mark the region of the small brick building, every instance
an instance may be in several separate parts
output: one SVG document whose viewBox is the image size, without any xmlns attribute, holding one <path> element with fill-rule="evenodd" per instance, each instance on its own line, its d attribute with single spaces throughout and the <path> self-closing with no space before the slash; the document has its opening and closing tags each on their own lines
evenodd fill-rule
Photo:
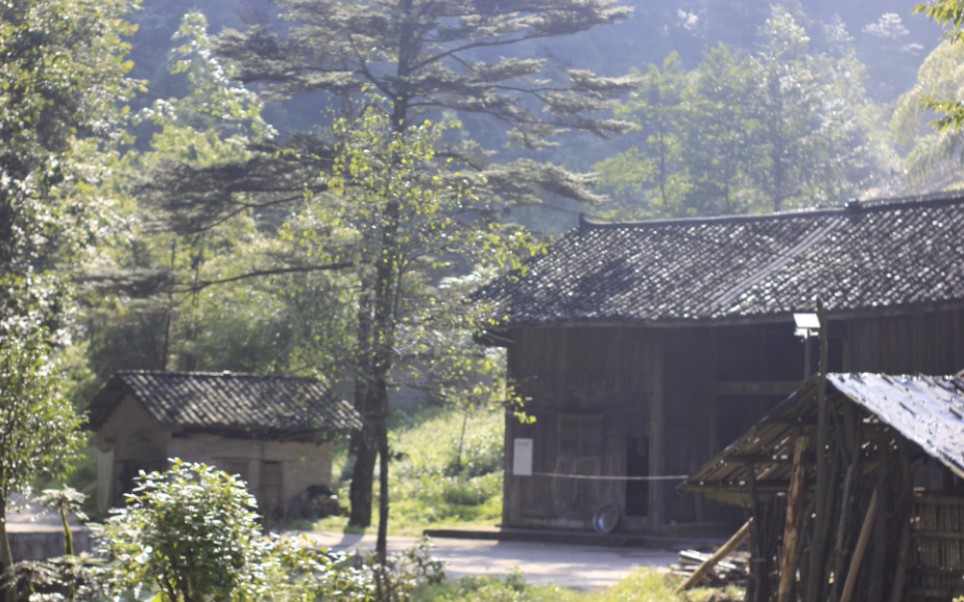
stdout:
<svg viewBox="0 0 964 602">
<path fill-rule="evenodd" d="M 243 478 L 258 501 L 261 512 L 266 515 L 283 510 L 311 485 L 331 485 L 331 440 L 335 435 L 361 427 L 360 417 L 348 402 L 333 397 L 321 380 L 231 373 L 190 373 L 142 371 L 123 371 L 113 375 L 89 403 L 89 428 L 95 432 L 98 455 L 97 507 L 100 512 L 123 503 L 122 495 L 130 489 L 139 470 L 165 469 L 169 458 L 208 463 Z"/>
</svg>

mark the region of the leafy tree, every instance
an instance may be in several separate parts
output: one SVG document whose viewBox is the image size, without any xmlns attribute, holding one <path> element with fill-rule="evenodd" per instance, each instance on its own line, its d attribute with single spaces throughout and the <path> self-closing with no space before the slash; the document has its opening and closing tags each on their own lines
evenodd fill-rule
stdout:
<svg viewBox="0 0 964 602">
<path fill-rule="evenodd" d="M 641 214 L 674 216 L 785 209 L 789 206 L 806 206 L 843 197 L 861 188 L 892 161 L 886 142 L 873 134 L 880 111 L 868 101 L 860 80 L 864 69 L 850 52 L 834 56 L 812 51 L 810 37 L 789 12 L 776 7 L 760 32 L 758 51 L 748 56 L 720 45 L 705 55 L 702 63 L 690 72 L 652 68 L 639 92 L 619 110 L 634 115 L 641 128 L 651 128 L 658 134 L 649 138 L 642 149 L 636 148 L 599 164 L 604 184 L 618 192 L 637 190 L 643 194 Z M 665 194 L 648 199 L 646 190 L 662 190 L 665 182 L 676 182 L 674 199 Z M 670 135 L 659 134 L 667 116 L 672 116 Z M 680 90 L 677 94 L 646 92 L 653 89 Z"/>
<path fill-rule="evenodd" d="M 298 237 L 326 262 L 353 261 L 357 268 L 355 279 L 360 287 L 358 306 L 372 313 L 358 319 L 360 344 L 367 350 L 358 369 L 359 389 L 366 391 L 363 403 L 366 433 L 381 459 L 379 474 L 380 500 L 378 551 L 384 560 L 388 518 L 388 399 L 393 363 L 404 343 L 404 338 L 425 340 L 427 330 L 448 330 L 448 336 L 471 328 L 471 318 L 461 298 L 444 302 L 432 283 L 442 274 L 455 272 L 462 265 L 518 265 L 517 253 L 533 249 L 523 231 L 506 232 L 497 223 L 492 199 L 477 196 L 473 183 L 480 180 L 477 174 L 451 169 L 452 163 L 438 156 L 437 146 L 445 131 L 453 127 L 426 121 L 396 131 L 389 114 L 376 104 L 366 109 L 357 120 L 340 119 L 333 128 L 338 144 L 327 192 L 310 202 L 305 213 L 285 230 L 286 237 Z"/>
<path fill-rule="evenodd" d="M 927 56 L 919 70 L 917 84 L 899 98 L 891 122 L 898 144 L 909 150 L 905 163 L 908 180 L 913 185 L 926 189 L 934 186 L 943 187 L 959 182 L 961 178 L 959 164 L 964 147 L 964 136 L 956 127 L 943 127 L 938 122 L 936 129 L 928 127 L 928 122 L 934 123 L 935 115 L 928 104 L 930 98 L 964 98 L 964 92 L 961 88 L 961 76 L 964 71 L 964 45 L 945 40 Z"/>
<path fill-rule="evenodd" d="M 757 194 L 750 179 L 751 167 L 757 159 L 756 149 L 752 142 L 762 126 L 749 99 L 753 98 L 757 84 L 759 72 L 753 60 L 721 44 L 708 53 L 692 74 L 692 96 L 689 125 L 686 130 L 684 143 L 692 183 L 685 204 L 686 213 L 705 215 L 742 213 L 752 209 Z"/>
<path fill-rule="evenodd" d="M 613 96 L 625 90 L 632 81 L 625 78 L 603 78 L 584 70 L 551 71 L 548 59 L 503 56 L 507 49 L 534 49 L 533 42 L 568 35 L 627 18 L 629 11 L 610 0 L 528 0 L 524 2 L 480 2 L 476 0 L 382 0 L 352 4 L 335 0 L 279 1 L 291 23 L 286 36 L 262 27 L 222 35 L 221 51 L 238 63 L 240 76 L 274 98 L 285 98 L 321 91 L 344 99 L 364 89 L 382 99 L 392 132 L 402 136 L 424 116 L 446 112 L 484 117 L 501 126 L 507 139 L 530 151 L 546 147 L 554 136 L 570 130 L 588 131 L 604 136 L 625 131 L 627 124 L 619 120 L 595 118 Z M 402 197 L 389 196 L 385 216 L 371 242 L 386 250 L 364 279 L 358 300 L 356 405 L 369 420 L 365 435 L 354 438 L 356 459 L 351 492 L 351 523 L 370 525 L 373 473 L 379 445 L 373 435 L 382 432 L 396 335 L 392 310 L 400 264 L 396 264 Z M 538 203 L 547 192 L 589 202 L 600 200 L 588 187 L 591 178 L 525 158 L 500 163 L 470 138 L 464 137 L 449 151 L 484 175 L 476 193 L 491 199 L 496 192 L 513 202 Z"/>
<path fill-rule="evenodd" d="M 9 332 L 0 336 L 0 446 L 0 572 L 7 602 L 15 600 L 15 592 L 11 582 L 12 554 L 6 528 L 6 512 L 12 494 L 25 491 L 33 479 L 41 475 L 57 475 L 64 465 L 69 462 L 82 442 L 80 429 L 81 419 L 72 406 L 61 394 L 60 386 L 49 359 L 49 345 L 42 330 L 26 333 L 20 331 L 11 337 Z"/>
<path fill-rule="evenodd" d="M 205 16 L 195 11 L 185 14 L 171 44 L 169 71 L 183 83 L 181 96 L 159 99 L 134 117 L 144 151 L 129 154 L 124 171 L 130 184 L 124 191 L 130 196 L 124 210 L 131 227 L 129 236 L 103 252 L 99 276 L 108 295 L 92 296 L 91 316 L 96 344 L 93 349 L 102 372 L 122 367 L 192 369 L 230 369 L 251 371 L 288 370 L 287 358 L 297 354 L 298 321 L 306 319 L 300 312 L 333 314 L 333 302 L 323 303 L 313 291 L 310 308 L 288 295 L 296 286 L 277 286 L 274 257 L 289 253 L 275 235 L 283 216 L 272 208 L 273 199 L 258 207 L 246 194 L 222 205 L 224 190 L 211 190 L 209 196 L 184 193 L 172 172 L 183 169 L 213 171 L 253 165 L 252 145 L 268 145 L 276 132 L 262 119 L 262 102 L 233 79 L 213 52 Z M 263 271 L 275 281 L 252 287 L 243 275 Z M 300 182 L 291 193 L 300 200 L 303 188 Z M 270 180 L 275 172 L 260 172 L 258 176 Z M 324 374 L 326 365 L 312 367 Z"/>
<path fill-rule="evenodd" d="M 922 13 L 947 28 L 946 40 L 928 55 L 918 72 L 918 80 L 914 87 L 899 99 L 892 122 L 899 141 L 905 145 L 914 144 L 906 160 L 907 175 L 911 183 L 918 186 L 942 188 L 960 183 L 959 161 L 964 148 L 961 130 L 964 123 L 964 96 L 960 87 L 960 75 L 964 45 L 964 4 L 958 0 L 936 0 L 915 6 L 914 13 Z M 921 135 L 920 127 L 923 119 L 936 117 L 932 123 L 937 132 Z"/>
<path fill-rule="evenodd" d="M 25 487 L 27 481 L 39 474 L 55 472 L 77 447 L 79 419 L 60 393 L 60 380 L 50 375 L 50 345 L 67 343 L 70 333 L 74 282 L 68 277 L 90 256 L 96 242 L 109 232 L 113 212 L 107 191 L 102 186 L 116 160 L 116 147 L 125 113 L 119 105 L 132 94 L 134 83 L 124 78 L 131 65 L 124 60 L 128 47 L 122 38 L 133 30 L 124 19 L 132 5 L 125 0 L 25 0 L 0 4 L 0 162 L 0 316 L 0 513 L 0 562 L 4 571 L 9 570 L 10 556 L 5 533 L 5 513 L 10 494 Z M 8 600 L 13 597 L 13 589 L 5 589 Z"/>
<path fill-rule="evenodd" d="M 645 144 L 634 146 L 619 156 L 600 162 L 595 166 L 606 183 L 613 188 L 621 205 L 625 205 L 629 196 L 636 197 L 642 193 L 643 199 L 633 198 L 637 207 L 644 206 L 655 215 L 678 215 L 689 186 L 683 138 L 687 127 L 687 107 L 690 101 L 690 88 L 682 62 L 678 54 L 674 52 L 666 57 L 661 66 L 651 65 L 625 103 L 616 108 L 615 115 L 633 120 L 638 125 Z"/>
<path fill-rule="evenodd" d="M 930 2 L 918 4 L 914 10 L 915 14 L 922 13 L 939 24 L 949 28 L 946 35 L 952 44 L 959 44 L 964 41 L 964 2 L 960 0 L 931 0 Z M 959 130 L 964 123 L 964 100 L 952 97 L 946 97 L 942 98 L 929 96 L 923 99 L 925 106 L 941 114 L 936 123 L 937 127 L 942 130 L 950 129 Z"/>
<path fill-rule="evenodd" d="M 819 141 L 813 124 L 820 115 L 820 110 L 823 103 L 820 68 L 815 57 L 809 53 L 809 36 L 790 13 L 780 8 L 774 8 L 773 14 L 763 28 L 762 48 L 758 55 L 762 86 L 758 93 L 758 117 L 763 127 L 756 139 L 764 151 L 762 161 L 754 171 L 754 176 L 763 194 L 771 201 L 773 210 L 778 211 L 789 201 L 807 198 L 810 158 L 815 155 Z"/>
<path fill-rule="evenodd" d="M 0 306 L 0 319 L 43 320 L 56 331 L 65 322 L 71 294 L 62 268 L 80 263 L 110 223 L 105 218 L 113 213 L 99 185 L 113 163 L 110 154 L 124 115 L 118 104 L 131 96 L 133 83 L 123 77 L 131 65 L 123 60 L 128 46 L 121 38 L 133 30 L 123 19 L 130 8 L 128 0 L 107 0 L 95 3 L 82 0 L 26 0 L 0 4 L 0 137 L 4 142 L 0 150 L 0 284 L 6 292 Z"/>
<path fill-rule="evenodd" d="M 879 110 L 868 98 L 862 82 L 865 70 L 851 51 L 843 51 L 834 56 L 816 51 L 807 32 L 788 11 L 776 7 L 762 32 L 762 49 L 754 57 L 760 67 L 762 83 L 757 118 L 763 125 L 755 141 L 766 152 L 763 161 L 751 174 L 773 211 L 789 206 L 806 206 L 838 200 L 863 189 L 879 175 L 891 167 L 892 156 L 887 141 L 874 134 L 882 117 Z"/>
</svg>

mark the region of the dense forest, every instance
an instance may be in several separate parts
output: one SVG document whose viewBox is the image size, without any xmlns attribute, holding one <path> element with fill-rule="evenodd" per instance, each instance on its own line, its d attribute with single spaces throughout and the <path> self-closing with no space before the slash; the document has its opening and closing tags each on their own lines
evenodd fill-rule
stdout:
<svg viewBox="0 0 964 602">
<path fill-rule="evenodd" d="M 78 408 L 109 375 L 120 369 L 235 371 L 317 376 L 352 398 L 369 425 L 354 441 L 353 522 L 369 524 L 377 458 L 389 455 L 386 420 L 391 401 L 403 394 L 441 403 L 480 405 L 505 402 L 499 356 L 474 345 L 471 334 L 492 316 L 464 301 L 479 282 L 516 268 L 583 213 L 603 219 L 637 219 L 766 212 L 838 204 L 852 197 L 894 196 L 945 189 L 959 184 L 961 141 L 952 112 L 938 129 L 931 122 L 958 99 L 964 46 L 942 39 L 942 27 L 913 11 L 916 2 L 843 0 L 616 2 L 605 0 L 387 0 L 353 3 L 334 0 L 143 0 L 139 7 L 123 1 L 29 0 L 0 6 L 0 281 L 0 330 L 5 366 L 56 365 L 57 386 Z"/>
</svg>

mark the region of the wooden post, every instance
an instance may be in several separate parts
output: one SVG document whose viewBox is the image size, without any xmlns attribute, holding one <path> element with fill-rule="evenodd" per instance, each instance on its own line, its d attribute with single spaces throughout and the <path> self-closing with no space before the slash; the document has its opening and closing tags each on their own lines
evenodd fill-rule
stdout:
<svg viewBox="0 0 964 602">
<path fill-rule="evenodd" d="M 906 573 L 911 535 L 911 515 L 913 499 L 913 488 L 911 464 L 906 446 L 900 445 L 898 449 L 899 459 L 898 485 L 899 499 L 895 511 L 895 517 L 903 523 L 899 546 L 899 553 L 893 581 L 891 585 L 891 595 L 890 602 L 900 602 L 903 598 L 903 594 L 906 581 Z"/>
<path fill-rule="evenodd" d="M 908 550 L 910 543 L 910 532 L 911 524 L 909 519 L 905 518 L 902 530 L 900 543 L 899 556 L 897 561 L 896 572 L 892 585 L 890 602 L 901 602 L 904 598 L 903 594 L 906 577 L 906 570 Z"/>
<path fill-rule="evenodd" d="M 771 534 L 764 516 L 756 479 L 755 466 L 751 463 L 746 463 L 745 468 L 751 501 L 751 517 L 755 519 L 755 523 L 751 527 L 750 539 L 751 557 L 751 563 L 747 593 L 748 602 L 763 602 L 769 600 L 769 549 L 766 545 L 766 540 Z"/>
<path fill-rule="evenodd" d="M 503 448 L 504 452 L 504 460 L 503 481 L 502 485 L 503 493 L 502 516 L 502 525 L 506 526 L 513 524 L 512 517 L 510 510 L 514 499 L 513 492 L 515 488 L 516 477 L 512 474 L 512 465 L 514 458 L 514 452 L 512 443 L 514 439 L 514 421 L 512 417 L 510 409 L 506 408 L 504 411 L 504 425 L 505 423 Z"/>
<path fill-rule="evenodd" d="M 751 517 L 734 535 L 706 560 L 700 565 L 697 569 L 684 583 L 679 586 L 678 591 L 684 591 L 698 584 L 705 575 L 717 564 L 737 547 L 746 540 L 750 533 L 753 518 Z"/>
<path fill-rule="evenodd" d="M 783 541 L 783 551 L 780 561 L 778 596 L 778 602 L 787 602 L 790 597 L 794 575 L 797 567 L 796 556 L 799 534 L 806 498 L 805 478 L 806 470 L 803 457 L 809 442 L 809 438 L 804 436 L 798 436 L 794 443 L 793 466 L 787 500 L 786 520 Z"/>
<path fill-rule="evenodd" d="M 665 474 L 664 449 L 664 417 L 665 399 L 663 369 L 664 342 L 660 339 L 654 347 L 652 398 L 650 420 L 650 456 L 649 475 L 658 476 Z M 662 531 L 664 520 L 664 508 L 663 481 L 655 480 L 649 483 L 649 515 L 651 527 L 656 533 Z"/>
<path fill-rule="evenodd" d="M 859 575 L 860 567 L 868 545 L 877 511 L 878 497 L 877 489 L 875 488 L 864 520 L 847 575 L 842 595 L 839 602 L 850 602 L 857 584 L 857 579 Z"/>
<path fill-rule="evenodd" d="M 825 454 L 828 438 L 828 414 L 826 392 L 828 337 L 828 326 L 822 302 L 817 298 L 817 314 L 820 327 L 820 356 L 818 389 L 817 394 L 818 405 L 816 449 L 816 485 L 814 493 L 816 515 L 815 519 L 807 583 L 806 600 L 810 602 L 822 602 L 824 586 L 826 582 L 825 542 L 828 523 L 826 498 L 829 492 L 829 477 Z"/>
</svg>

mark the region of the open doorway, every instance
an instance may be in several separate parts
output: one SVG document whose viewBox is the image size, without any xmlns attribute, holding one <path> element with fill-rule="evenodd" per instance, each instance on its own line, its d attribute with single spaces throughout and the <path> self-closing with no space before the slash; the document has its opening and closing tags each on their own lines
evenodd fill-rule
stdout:
<svg viewBox="0 0 964 602">
<path fill-rule="evenodd" d="M 626 477 L 649 477 L 649 437 L 627 437 L 626 444 Z M 648 516 L 649 489 L 649 482 L 645 480 L 635 480 L 631 478 L 626 481 L 625 492 L 625 515 L 630 516 Z"/>
</svg>

